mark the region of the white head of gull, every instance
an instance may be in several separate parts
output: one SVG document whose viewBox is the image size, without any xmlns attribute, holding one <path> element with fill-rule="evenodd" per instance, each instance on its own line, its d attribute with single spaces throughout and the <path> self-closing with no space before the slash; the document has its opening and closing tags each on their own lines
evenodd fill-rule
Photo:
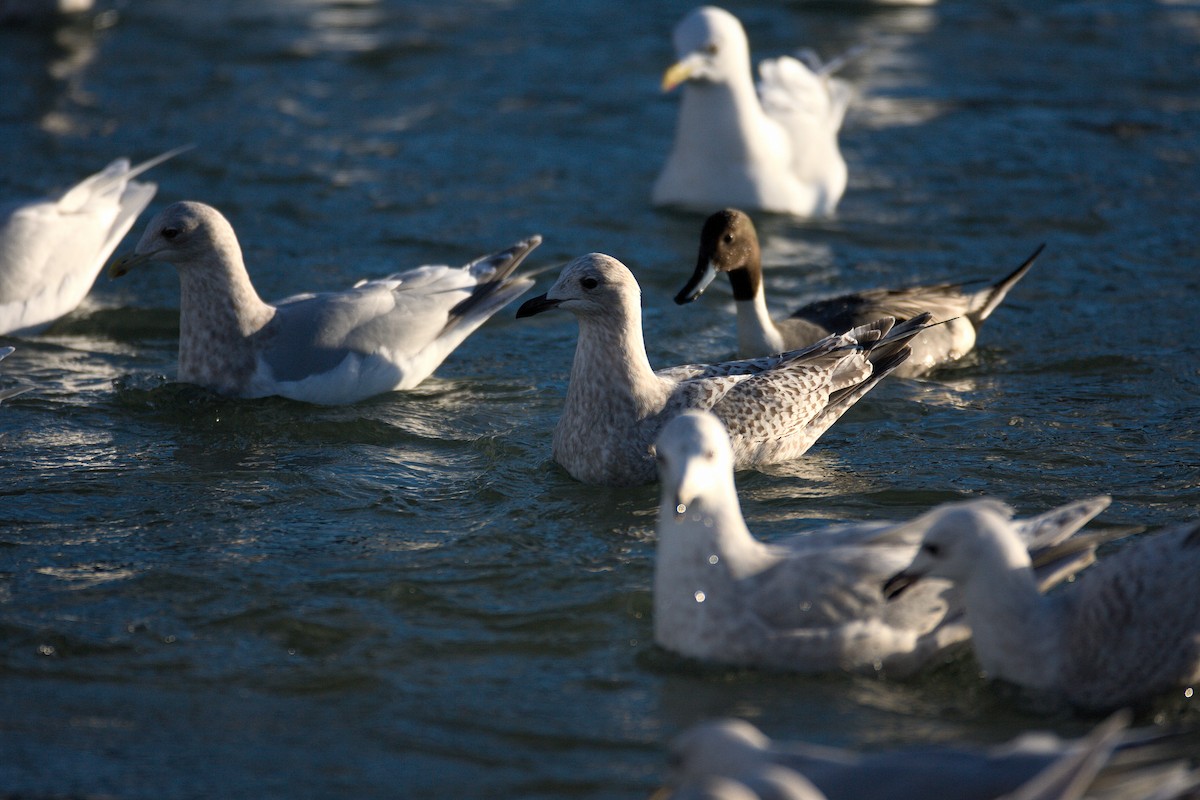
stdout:
<svg viewBox="0 0 1200 800">
<path fill-rule="evenodd" d="M 1200 524 L 1192 523 L 1136 539 L 1060 591 L 1045 595 L 1035 579 L 1029 556 L 1009 521 L 987 507 L 960 507 L 947 512 L 930 527 L 910 565 L 887 581 L 885 592 L 893 598 L 928 577 L 951 580 L 964 591 L 966 618 L 974 631 L 973 648 L 986 674 L 1089 710 L 1103 710 L 1140 704 L 1184 686 L 1188 697 L 1200 676 Z"/>
<path fill-rule="evenodd" d="M 238 397 L 280 396 L 320 404 L 350 403 L 385 392 L 416 387 L 476 328 L 533 284 L 532 278 L 511 277 L 514 270 L 541 239 L 538 235 L 461 267 L 423 266 L 375 280 L 363 281 L 344 291 L 297 295 L 272 304 L 263 301 L 252 286 L 233 227 L 216 209 L 197 202 L 179 202 L 165 208 L 149 224 L 133 254 L 114 260 L 109 271 L 115 278 L 146 261 L 164 261 L 176 266 L 181 284 L 179 380 Z"/>
<path fill-rule="evenodd" d="M 920 594 L 886 603 L 881 582 L 913 558 L 924 531 L 942 510 L 936 509 L 907 523 L 867 522 L 810 530 L 770 544 L 755 539 L 744 522 L 734 482 L 732 449 L 720 421 L 708 412 L 689 411 L 666 424 L 655 447 L 661 483 L 653 593 L 655 643 L 678 654 L 705 662 L 803 672 L 846 671 L 907 675 L 945 655 L 947 649 L 971 636 L 962 618 L 962 598 L 945 582 L 925 585 Z M 1091 562 L 1092 546 L 1065 540 L 1109 504 L 1108 498 L 1098 497 L 1072 503 L 1018 524 L 1024 544 L 1047 555 L 1043 579 L 1056 582 Z M 996 501 L 973 501 L 1009 513 Z"/>
<path fill-rule="evenodd" d="M 1003 744 L 982 748 L 926 745 L 865 753 L 796 741 L 771 740 L 751 723 L 737 719 L 715 719 L 694 725 L 677 736 L 670 745 L 672 767 L 668 779 L 671 800 L 699 797 L 750 798 L 903 800 L 1078 800 L 1083 797 L 1146 798 L 1148 788 L 1158 800 L 1189 797 L 1200 776 L 1188 767 L 1184 752 L 1165 744 L 1166 737 L 1150 731 L 1127 731 L 1131 714 L 1118 712 L 1097 725 L 1085 738 L 1066 741 L 1046 732 L 1030 732 Z M 765 787 L 747 794 L 734 793 L 737 788 Z"/>
<path fill-rule="evenodd" d="M 134 181 L 135 177 L 188 148 L 178 148 L 132 167 L 126 158 L 114 160 L 105 169 L 81 181 L 57 198 L 6 204 L 0 211 L 0 334 L 28 335 L 37 333 L 78 306 L 90 290 L 105 263 L 157 191 L 154 183 Z"/>
<path fill-rule="evenodd" d="M 704 5 L 687 14 L 674 30 L 674 44 L 678 60 L 663 76 L 664 91 L 684 83 L 673 147 L 653 189 L 653 203 L 706 210 L 727 205 L 801 216 L 818 216 L 832 213 L 846 188 L 847 169 L 836 141 L 850 96 L 849 86 L 831 77 L 831 69 L 813 68 L 790 56 L 762 61 L 759 67 L 761 81 L 757 93 L 752 75 L 747 37 L 739 20 L 724 9 Z"/>
<path fill-rule="evenodd" d="M 736 466 L 743 468 L 786 461 L 802 455 L 829 426 L 910 354 L 906 341 L 921 331 L 928 318 L 922 315 L 896 327 L 889 317 L 825 339 L 808 348 L 759 359 L 653 370 L 646 354 L 641 323 L 640 289 L 631 271 L 611 256 L 595 253 L 571 260 L 545 295 L 525 301 L 516 316 L 526 317 L 552 309 L 570 310 L 579 321 L 579 336 L 563 412 L 554 432 L 553 458 L 578 480 L 592 484 L 631 485 L 653 481 L 656 472 L 648 450 L 665 423 L 689 408 L 707 409 L 717 414 L 731 434 Z"/>
<path fill-rule="evenodd" d="M 696 300 L 720 272 L 728 275 L 735 303 L 739 356 L 749 358 L 807 346 L 827 335 L 888 316 L 902 321 L 922 312 L 929 312 L 938 323 L 912 342 L 913 355 L 895 371 L 897 377 L 915 377 L 962 358 L 974 348 L 978 329 L 1035 262 L 1044 247 L 1040 246 L 1021 265 L 998 281 L 979 280 L 962 283 L 931 284 L 894 289 L 873 289 L 816 301 L 801 307 L 782 320 L 771 319 L 764 291 L 760 244 L 752 219 L 739 209 L 728 208 L 711 215 L 703 225 L 696 265 L 692 276 L 674 299 L 679 305 Z"/>
</svg>

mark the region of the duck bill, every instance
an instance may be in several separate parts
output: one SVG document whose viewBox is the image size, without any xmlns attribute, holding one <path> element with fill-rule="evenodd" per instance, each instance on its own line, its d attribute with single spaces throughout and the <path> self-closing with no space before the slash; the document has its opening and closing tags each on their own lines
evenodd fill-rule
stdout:
<svg viewBox="0 0 1200 800">
<path fill-rule="evenodd" d="M 153 260 L 153 253 L 140 254 L 134 253 L 129 253 L 118 257 L 109 263 L 107 270 L 109 277 L 113 279 L 122 277 L 136 267 Z"/>
<path fill-rule="evenodd" d="M 695 272 L 688 282 L 677 294 L 674 299 L 675 303 L 682 305 L 696 300 L 705 290 L 718 274 L 711 261 L 703 260 L 697 264 Z"/>
<path fill-rule="evenodd" d="M 557 308 L 561 304 L 561 300 L 549 299 L 545 293 L 526 301 L 519 307 L 516 313 L 516 318 L 521 318 L 533 316 L 540 313 Z"/>
</svg>

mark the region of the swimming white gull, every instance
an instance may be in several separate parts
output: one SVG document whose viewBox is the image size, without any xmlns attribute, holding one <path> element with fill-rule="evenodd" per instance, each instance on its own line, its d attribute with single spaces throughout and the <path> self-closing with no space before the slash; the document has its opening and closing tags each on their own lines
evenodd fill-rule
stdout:
<svg viewBox="0 0 1200 800">
<path fill-rule="evenodd" d="M 672 150 L 653 188 L 653 203 L 704 210 L 727 205 L 806 217 L 832 214 L 847 184 L 847 168 L 838 145 L 838 135 L 851 94 L 847 84 L 832 77 L 833 65 L 812 67 L 789 55 L 762 61 L 758 67 L 761 80 L 756 92 L 746 34 L 738 19 L 723 9 L 705 5 L 690 12 L 676 27 L 673 39 L 678 60 L 663 76 L 663 90 L 684 84 Z"/>
<path fill-rule="evenodd" d="M 966 618 L 973 631 L 973 649 L 987 676 L 1020 685 L 1050 700 L 1061 699 L 1081 709 L 1100 710 L 1140 705 L 1176 690 L 1189 698 L 1200 675 L 1200 523 L 1194 522 L 1137 538 L 1059 591 L 1045 594 L 1034 577 L 1027 553 L 1008 519 L 985 505 L 954 508 L 928 529 L 911 564 L 887 581 L 884 592 L 893 598 L 930 577 L 954 581 L 964 592 Z"/>
<path fill-rule="evenodd" d="M 844 671 L 906 675 L 947 656 L 949 648 L 969 638 L 961 596 L 946 582 L 922 584 L 919 593 L 886 603 L 881 583 L 913 558 L 926 528 L 953 506 L 943 506 L 905 523 L 865 522 L 812 530 L 769 544 L 754 538 L 744 522 L 734 481 L 732 450 L 720 421 L 708 412 L 688 411 L 666 424 L 655 447 L 662 492 L 658 519 L 653 594 L 654 639 L 660 647 L 708 663 L 807 672 Z M 1091 562 L 1094 544 L 1083 538 L 1061 544 L 1109 504 L 1108 497 L 1097 497 L 1075 502 L 1016 524 L 1021 548 L 1034 548 L 1045 562 L 1040 575 L 1046 584 L 1060 581 Z M 1003 510 L 995 501 L 971 501 Z"/>
<path fill-rule="evenodd" d="M 511 275 L 542 237 L 532 236 L 503 251 L 476 260 L 462 267 L 423 266 L 378 279 L 361 281 L 347 290 L 297 295 L 270 304 L 261 300 L 250 280 L 233 227 L 216 209 L 198 202 L 178 202 L 167 207 L 150 222 L 133 253 L 113 261 L 109 272 L 117 278 L 143 262 L 160 261 L 175 265 L 181 284 L 179 366 L 178 379 L 228 395 L 251 398 L 275 395 L 318 404 L 351 403 L 383 392 L 415 388 L 470 334 L 496 312 L 533 285 L 532 278 Z"/>
<path fill-rule="evenodd" d="M 56 198 L 8 203 L 0 211 L 0 334 L 27 335 L 35 334 L 77 307 L 90 290 L 108 258 L 154 196 L 157 188 L 153 183 L 134 181 L 135 177 L 188 148 L 178 148 L 132 167 L 127 159 L 117 159 L 100 172 L 85 179 Z"/>
</svg>

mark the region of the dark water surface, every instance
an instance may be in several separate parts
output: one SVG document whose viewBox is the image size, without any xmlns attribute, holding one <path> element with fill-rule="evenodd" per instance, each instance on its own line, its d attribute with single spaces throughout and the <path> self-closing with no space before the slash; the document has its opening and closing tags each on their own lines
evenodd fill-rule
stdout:
<svg viewBox="0 0 1200 800">
<path fill-rule="evenodd" d="M 1001 688 L 981 684 L 965 657 L 912 682 L 698 670 L 653 648 L 650 619 L 655 487 L 620 492 L 577 485 L 550 461 L 550 433 L 561 404 L 577 329 L 567 314 L 517 321 L 509 308 L 472 337 L 419 390 L 332 409 L 277 400 L 229 401 L 174 383 L 179 288 L 173 270 L 163 267 L 100 283 L 85 306 L 37 339 L 0 341 L 19 348 L 0 368 L 0 386 L 19 379 L 37 387 L 0 408 L 0 797 L 644 797 L 663 775 L 665 739 L 710 714 L 743 714 L 774 735 L 866 747 L 917 740 L 993 741 L 1034 726 L 1078 734 L 1093 721 L 1028 709 Z M 861 92 L 842 136 L 851 185 L 833 221 L 760 218 L 772 301 L 779 309 L 838 290 L 1004 274 L 1044 240 L 1048 251 L 987 325 L 976 357 L 927 381 L 885 381 L 800 462 L 738 478 L 751 528 L 768 538 L 828 520 L 909 516 L 943 500 L 992 493 L 1029 512 L 1091 493 L 1114 495 L 1106 523 L 1156 526 L 1194 517 L 1200 504 L 1199 227 L 1200 7 L 1190 3 L 1114 2 L 951 2 L 925 9 L 734 2 L 759 57 L 812 45 L 827 57 L 863 41 L 870 47 L 845 73 Z M 692 3 L 616 0 L 477 2 L 138 1 L 61 28 L 0 30 L 0 191 L 7 199 L 65 186 L 122 154 L 139 160 L 189 141 L 197 148 L 152 171 L 161 188 L 150 212 L 184 197 L 213 203 L 232 219 L 263 297 L 327 288 L 421 263 L 458 263 L 537 231 L 547 238 L 530 263 L 546 266 L 595 249 L 621 257 L 643 282 L 649 352 L 656 365 L 728 356 L 734 348 L 731 301 L 723 284 L 686 309 L 669 302 L 694 260 L 700 216 L 651 209 L 648 194 L 671 137 L 677 98 L 657 94 L 672 27 Z M 1160 717 L 1196 719 L 1196 710 L 1171 706 Z"/>
</svg>

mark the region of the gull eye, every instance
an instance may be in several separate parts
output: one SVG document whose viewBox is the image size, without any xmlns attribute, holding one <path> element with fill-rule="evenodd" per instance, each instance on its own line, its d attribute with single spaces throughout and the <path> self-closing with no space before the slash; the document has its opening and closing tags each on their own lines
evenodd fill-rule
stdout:
<svg viewBox="0 0 1200 800">
<path fill-rule="evenodd" d="M 597 279 L 590 277 L 585 277 L 580 282 L 581 286 L 586 290 L 591 290 L 596 288 L 599 283 Z"/>
<path fill-rule="evenodd" d="M 703 457 L 708 461 L 714 461 L 716 457 L 715 451 L 710 449 L 703 452 Z"/>
<path fill-rule="evenodd" d="M 179 230 L 175 228 L 166 228 L 162 230 L 161 235 L 164 238 L 168 240 L 172 240 L 178 236 Z"/>
<path fill-rule="evenodd" d="M 716 43 L 709 43 L 702 48 L 702 52 L 707 55 L 716 55 L 718 51 L 718 47 Z"/>
<path fill-rule="evenodd" d="M 923 543 L 920 550 L 933 557 L 938 557 L 941 553 L 941 546 L 934 543 Z"/>
<path fill-rule="evenodd" d="M 734 236 L 730 233 L 726 233 L 723 237 L 723 241 L 727 244 L 731 244 L 734 240 Z"/>
</svg>

